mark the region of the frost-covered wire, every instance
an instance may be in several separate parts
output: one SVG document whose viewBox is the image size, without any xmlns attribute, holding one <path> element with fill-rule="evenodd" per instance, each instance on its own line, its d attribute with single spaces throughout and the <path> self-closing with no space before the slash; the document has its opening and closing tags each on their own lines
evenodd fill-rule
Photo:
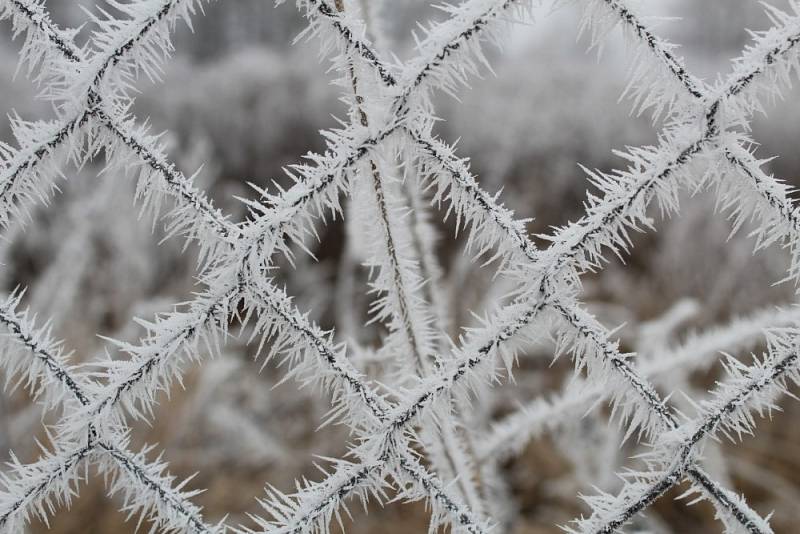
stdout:
<svg viewBox="0 0 800 534">
<path fill-rule="evenodd" d="M 50 384 L 77 398 L 81 408 L 68 416 L 55 453 L 42 464 L 18 465 L 21 483 L 8 505 L 26 515 L 29 504 L 41 512 L 48 503 L 50 485 L 61 502 L 70 499 L 74 474 L 51 469 L 60 463 L 73 469 L 98 446 L 120 467 L 111 492 L 122 493 L 126 509 L 141 510 L 164 529 L 199 529 L 198 513 L 159 463 L 146 466 L 141 456 L 101 441 L 125 425 L 123 410 L 134 417 L 150 417 L 159 392 L 169 390 L 187 364 L 220 350 L 233 316 L 253 326 L 253 337 L 285 360 L 290 376 L 319 385 L 333 394 L 332 420 L 343 420 L 360 435 L 353 462 L 336 461 L 332 474 L 290 496 L 274 491 L 264 504 L 274 519 L 259 522 L 264 531 L 326 531 L 346 496 L 382 498 L 386 475 L 394 478 L 407 499 L 428 498 L 434 507 L 432 528 L 448 520 L 454 529 L 480 533 L 487 526 L 412 455 L 408 447 L 429 419 L 449 418 L 454 400 L 497 377 L 496 358 L 511 371 L 517 347 L 540 334 L 552 314 L 566 323 L 560 339 L 594 386 L 610 385 L 612 402 L 629 435 L 643 433 L 650 438 L 684 431 L 654 388 L 621 353 L 608 332 L 575 299 L 583 272 L 601 267 L 606 249 L 619 253 L 629 247 L 629 231 L 652 225 L 646 209 L 656 199 L 665 212 L 675 212 L 679 184 L 698 184 L 689 165 L 705 160 L 711 170 L 704 181 L 721 188 L 721 204 L 731 210 L 736 228 L 749 212 L 762 216 L 759 247 L 787 237 L 795 252 L 796 215 L 785 188 L 766 175 L 744 146 L 747 116 L 796 69 L 797 18 L 772 9 L 774 28 L 759 36 L 726 82 L 711 91 L 686 72 L 672 45 L 656 36 L 621 0 L 592 0 L 583 19 L 594 44 L 621 22 L 639 48 L 628 91 L 638 108 L 669 119 L 657 146 L 629 150 L 630 168 L 613 174 L 589 173 L 600 193 L 589 196 L 586 216 L 548 236 L 551 246 L 538 251 L 526 235 L 525 224 L 479 187 L 465 160 L 456 158 L 452 147 L 431 135 L 432 90 L 452 93 L 486 62 L 481 42 L 497 39 L 509 16 L 530 18 L 530 2 L 475 0 L 444 8 L 450 17 L 427 28 L 417 57 L 401 68 L 384 62 L 367 41 L 363 23 L 341 8 L 343 1 L 299 0 L 309 21 L 308 36 L 317 36 L 335 68 L 354 87 L 352 124 L 325 133 L 329 150 L 290 170 L 295 186 L 274 195 L 262 190 L 260 199 L 246 201 L 252 220 L 236 227 L 168 161 L 159 140 L 129 114 L 129 95 L 139 72 L 156 79 L 161 58 L 171 52 L 170 29 L 179 18 L 188 22 L 202 1 L 162 0 L 112 4 L 126 17 L 99 16 L 91 19 L 98 29 L 86 50 L 71 45 L 71 33 L 56 29 L 38 0 L 3 0 L 0 18 L 11 17 L 17 32 L 26 31 L 22 60 L 41 69 L 33 77 L 46 87 L 42 95 L 55 101 L 59 119 L 50 123 L 14 122 L 20 148 L 0 147 L 3 164 L 0 186 L 0 223 L 26 215 L 24 204 L 52 195 L 61 146 L 76 165 L 103 150 L 113 171 L 139 166 L 138 195 L 144 207 L 157 211 L 165 193 L 177 200 L 168 231 L 200 243 L 202 291 L 188 305 L 144 324 L 147 333 L 139 343 L 119 345 L 131 358 L 105 363 L 105 384 L 84 397 L 56 345 L 47 345 L 10 300 L 3 323 L 37 358 L 28 371 L 12 358 L 12 372 L 47 397 Z M 386 251 L 375 256 L 381 271 L 376 288 L 392 297 L 380 301 L 378 317 L 391 320 L 407 339 L 390 353 L 417 358 L 417 375 L 392 405 L 365 381 L 329 334 L 308 320 L 269 276 L 272 255 L 279 251 L 292 260 L 291 243 L 303 246 L 316 218 L 341 212 L 340 195 L 354 191 L 370 177 Z M 512 303 L 487 318 L 484 325 L 467 333 L 449 358 L 440 357 L 428 326 L 435 314 L 426 315 L 418 263 L 402 257 L 400 242 L 413 243 L 413 230 L 405 227 L 388 200 L 387 152 L 415 163 L 418 174 L 433 177 L 434 202 L 444 203 L 469 230 L 469 243 L 476 254 L 491 253 L 522 283 Z M 730 422 L 725 414 L 747 401 L 770 407 L 762 391 L 781 392 L 785 375 L 796 381 L 787 337 L 771 343 L 780 350 L 748 368 L 732 363 L 733 385 L 723 389 L 679 447 L 677 466 L 652 485 L 660 475 L 645 474 L 624 487 L 621 500 L 589 499 L 598 514 L 614 515 L 604 528 L 614 530 L 686 474 L 716 503 L 720 514 L 757 533 L 770 528 L 740 500 L 695 467 L 694 446 L 717 428 L 746 432 L 751 426 L 744 411 Z M 745 180 L 741 186 L 728 185 L 726 164 L 736 168 Z M 438 363 L 434 371 L 423 370 L 428 354 Z M 799 271 L 794 252 L 790 278 Z M 747 188 L 756 195 L 739 204 Z"/>
<path fill-rule="evenodd" d="M 110 477 L 109 494 L 123 493 L 123 509 L 168 530 L 188 526 L 190 532 L 209 533 L 218 531 L 219 527 L 208 527 L 203 521 L 198 508 L 188 500 L 197 492 L 185 492 L 181 489 L 184 482 L 175 486 L 173 477 L 165 473 L 165 463 L 147 463 L 145 456 L 152 448 L 135 455 L 126 452 L 128 441 L 117 438 L 113 429 L 98 433 L 98 427 L 90 425 L 84 438 L 69 431 L 49 438 L 56 445 L 52 451 L 42 446 L 42 455 L 35 463 L 24 464 L 12 456 L 11 470 L 0 479 L 0 530 L 11 532 L 17 531 L 34 516 L 46 522 L 57 505 L 68 505 L 77 492 L 77 485 L 82 476 L 79 468 L 88 458 Z M 32 388 L 36 396 L 51 394 L 44 401 L 47 407 L 63 406 L 65 411 L 89 405 L 98 387 L 85 379 L 81 373 L 67 363 L 67 355 L 62 354 L 61 343 L 52 340 L 48 325 L 38 328 L 27 312 L 17 310 L 23 293 L 18 292 L 9 297 L 0 308 L 0 321 L 9 331 L 5 338 L 21 347 L 7 349 L 2 364 L 10 381 L 16 376 Z"/>
</svg>

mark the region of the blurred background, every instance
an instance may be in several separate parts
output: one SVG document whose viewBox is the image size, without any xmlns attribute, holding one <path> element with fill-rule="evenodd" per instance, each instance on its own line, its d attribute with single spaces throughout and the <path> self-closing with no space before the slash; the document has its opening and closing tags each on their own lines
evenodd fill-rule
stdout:
<svg viewBox="0 0 800 534">
<path fill-rule="evenodd" d="M 227 0 L 211 3 L 194 21 L 194 33 L 181 26 L 175 36 L 176 51 L 158 84 L 141 79 L 134 112 L 167 134 L 171 158 L 188 175 L 203 165 L 196 181 L 227 214 L 240 221 L 246 212 L 235 196 L 255 197 L 247 182 L 270 188 L 274 180 L 285 183 L 282 168 L 325 146 L 318 132 L 348 115 L 315 40 L 291 43 L 305 25 L 291 2 L 275 8 L 269 0 Z M 503 51 L 488 48 L 493 69 L 461 92 L 461 102 L 447 96 L 438 97 L 439 134 L 470 158 L 483 188 L 492 193 L 503 187 L 503 200 L 522 217 L 535 217 L 529 232 L 541 233 L 580 216 L 588 183 L 578 164 L 607 171 L 625 165 L 611 150 L 655 142 L 658 124 L 630 113 L 631 102 L 618 101 L 627 81 L 627 46 L 617 35 L 609 40 L 600 59 L 577 34 L 580 11 L 568 5 L 528 26 L 515 27 Z M 31 219 L 4 232 L 0 281 L 4 292 L 27 286 L 26 302 L 42 317 L 51 317 L 77 362 L 99 358 L 107 345 L 98 335 L 135 340 L 141 333 L 131 319 L 152 316 L 190 298 L 195 284 L 195 259 L 177 239 L 161 243 L 162 227 L 138 218 L 132 178 L 99 174 L 102 161 L 79 170 L 67 167 L 52 205 L 36 207 Z M 134 443 L 158 443 L 177 476 L 197 474 L 190 486 L 208 489 L 197 500 L 209 521 L 229 514 L 229 524 L 247 523 L 266 482 L 289 492 L 297 476 L 317 477 L 316 456 L 341 456 L 348 436 L 343 428 L 316 429 L 329 407 L 328 399 L 288 382 L 276 386 L 284 372 L 270 364 L 262 371 L 246 335 L 229 340 L 224 355 L 189 371 L 185 385 L 163 401 L 151 426 L 134 429 Z M 658 231 L 636 235 L 632 255 L 585 279 L 585 301 L 607 326 L 620 326 L 624 350 L 642 349 L 638 342 L 652 321 L 672 321 L 665 347 L 736 316 L 795 301 L 794 287 L 781 281 L 788 265 L 788 254 L 776 247 L 754 255 L 747 227 L 729 239 L 730 224 L 715 208 L 713 191 L 683 197 L 680 217 L 666 220 L 655 214 Z M 636 450 L 619 446 L 620 435 L 603 424 L 603 413 L 582 419 L 578 413 L 572 431 L 533 441 L 499 467 L 512 500 L 512 533 L 548 533 L 586 510 L 575 495 L 598 483 L 577 468 L 597 451 L 597 439 L 611 445 L 603 485 L 610 491 L 619 486 L 612 473 Z M 723 441 L 714 449 L 716 473 L 764 515 L 771 510 L 776 533 L 795 533 L 800 522 L 800 431 L 798 402 L 784 399 L 774 422 L 760 422 L 758 435 L 733 446 Z M 682 18 L 658 23 L 657 32 L 679 44 L 691 71 L 711 82 L 729 72 L 729 62 L 749 40 L 748 31 L 769 27 L 761 5 L 751 0 L 645 0 L 643 13 Z M 338 305 L 366 310 L 368 270 L 343 262 L 345 223 L 336 220 L 322 227 L 316 262 L 301 254 L 296 266 L 281 265 L 280 276 L 298 305 L 324 326 L 369 345 L 378 334 L 336 322 Z M 437 215 L 444 282 L 457 327 L 469 326 L 506 288 L 462 253 L 463 239 L 452 241 L 454 226 Z M 753 122 L 760 157 L 780 155 L 766 167 L 792 184 L 800 182 L 800 99 L 793 89 Z M 522 403 L 558 390 L 571 363 L 564 357 L 551 367 L 552 346 L 532 347 L 521 361 L 515 385 L 498 387 L 482 405 L 486 427 Z M 104 493 L 103 480 L 90 476 L 71 508 L 54 514 L 49 533 L 133 533 L 135 526 Z M 22 73 L 15 77 L 20 42 L 12 42 L 10 23 L 0 23 L 0 111 L 28 119 L 53 117 Z M 21 389 L 0 396 L 0 460 L 11 450 L 24 460 L 36 458 L 35 438 L 43 438 L 40 412 Z M 655 532 L 721 532 L 708 505 L 675 500 L 684 487 L 657 502 L 641 525 Z M 415 22 L 442 16 L 423 0 L 383 1 L 384 40 L 401 59 L 412 56 Z M 428 518 L 422 505 L 372 506 L 366 515 L 354 503 L 347 532 L 423 532 Z M 92 2 L 48 0 L 46 5 L 61 26 L 80 27 Z M 697 398 L 720 374 L 716 365 L 681 380 L 687 394 Z M 14 144 L 7 121 L 1 121 L 0 140 Z M 338 298 L 346 282 L 358 288 L 346 302 Z M 30 532 L 48 531 L 45 525 L 33 524 Z"/>
</svg>

